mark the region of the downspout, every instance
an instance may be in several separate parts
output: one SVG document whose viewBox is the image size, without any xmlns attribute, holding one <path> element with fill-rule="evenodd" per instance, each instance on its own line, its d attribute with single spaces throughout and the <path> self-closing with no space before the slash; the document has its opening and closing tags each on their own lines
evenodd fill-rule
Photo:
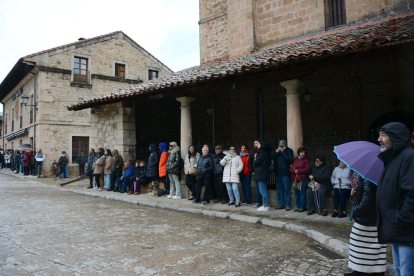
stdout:
<svg viewBox="0 0 414 276">
<path fill-rule="evenodd" d="M 36 100 L 37 92 L 37 75 L 38 71 L 36 74 L 32 72 L 29 72 L 33 75 L 34 87 L 33 104 L 32 109 L 33 107 L 33 125 L 34 129 L 33 142 L 33 149 L 36 153 L 36 118 L 37 104 Z"/>
<path fill-rule="evenodd" d="M 256 33 L 256 29 L 255 12 L 256 14 L 255 8 L 255 4 L 256 0 L 252 0 L 251 2 L 252 8 L 252 19 L 253 41 L 253 52 L 257 50 L 257 42 Z"/>
</svg>

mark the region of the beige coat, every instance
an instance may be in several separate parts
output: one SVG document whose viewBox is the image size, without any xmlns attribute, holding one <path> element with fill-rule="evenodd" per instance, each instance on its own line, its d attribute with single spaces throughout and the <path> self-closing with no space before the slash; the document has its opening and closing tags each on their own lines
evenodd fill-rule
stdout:
<svg viewBox="0 0 414 276">
<path fill-rule="evenodd" d="M 221 165 L 224 166 L 223 177 L 223 183 L 240 183 L 240 178 L 239 173 L 243 170 L 243 166 L 244 166 L 241 158 L 237 155 L 231 157 L 228 154 L 227 156 L 223 158 L 220 162 Z M 225 159 L 229 158 L 230 157 L 230 160 L 228 161 Z"/>
<path fill-rule="evenodd" d="M 111 168 L 113 160 L 113 157 L 111 156 L 106 156 L 105 159 L 104 174 L 107 175 L 112 173 L 112 169 Z"/>
<path fill-rule="evenodd" d="M 94 169 L 94 173 L 92 174 L 96 174 L 103 175 L 104 171 L 105 161 L 105 156 L 103 156 L 99 158 L 96 163 Z"/>
<path fill-rule="evenodd" d="M 189 174 L 189 168 L 192 167 L 196 168 L 197 166 L 198 160 L 200 156 L 200 154 L 198 153 L 196 153 L 196 156 L 189 159 L 189 157 L 188 153 L 184 161 L 184 171 L 186 175 Z"/>
</svg>

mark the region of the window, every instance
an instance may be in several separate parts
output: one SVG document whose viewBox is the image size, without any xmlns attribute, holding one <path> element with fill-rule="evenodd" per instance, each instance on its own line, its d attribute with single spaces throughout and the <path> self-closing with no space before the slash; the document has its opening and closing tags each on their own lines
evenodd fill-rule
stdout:
<svg viewBox="0 0 414 276">
<path fill-rule="evenodd" d="M 157 79 L 158 77 L 158 71 L 153 70 L 149 70 L 148 73 L 148 80 Z"/>
<path fill-rule="evenodd" d="M 74 82 L 87 83 L 88 83 L 88 73 L 89 75 L 88 66 L 88 59 L 79 57 L 74 57 L 74 68 L 73 72 L 74 76 Z"/>
<path fill-rule="evenodd" d="M 75 163 L 81 152 L 85 152 L 84 153 L 86 156 L 88 154 L 89 144 L 89 137 L 72 136 L 72 163 Z"/>
<path fill-rule="evenodd" d="M 327 0 L 326 6 L 327 10 L 327 16 L 326 20 L 327 24 L 327 28 L 329 28 L 346 24 L 346 23 L 345 0 Z"/>
<path fill-rule="evenodd" d="M 22 128 L 23 122 L 23 115 L 22 117 L 23 113 L 23 105 L 21 102 L 20 107 L 20 119 L 19 117 L 20 128 Z"/>
<path fill-rule="evenodd" d="M 14 129 L 14 109 L 12 109 L 12 121 L 11 130 L 13 133 Z"/>
<path fill-rule="evenodd" d="M 115 76 L 121 78 L 125 78 L 125 66 L 124 64 L 120 64 L 116 63 L 115 66 Z"/>
</svg>

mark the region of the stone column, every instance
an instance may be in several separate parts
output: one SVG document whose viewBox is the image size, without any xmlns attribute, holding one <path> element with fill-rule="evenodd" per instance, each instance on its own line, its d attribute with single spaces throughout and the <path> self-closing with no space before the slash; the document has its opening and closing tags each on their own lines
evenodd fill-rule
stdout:
<svg viewBox="0 0 414 276">
<path fill-rule="evenodd" d="M 299 93 L 299 88 L 301 84 L 297 79 L 292 79 L 294 80 L 284 81 L 280 83 L 286 90 L 287 106 L 287 141 L 288 145 L 293 151 L 295 157 L 298 148 L 303 146 L 303 134 L 301 116 Z"/>
<path fill-rule="evenodd" d="M 192 144 L 192 133 L 191 110 L 191 102 L 195 100 L 194 98 L 188 97 L 180 97 L 175 99 L 181 103 L 181 112 L 180 141 L 181 155 L 183 159 L 185 158 L 188 151 L 188 147 Z"/>
</svg>

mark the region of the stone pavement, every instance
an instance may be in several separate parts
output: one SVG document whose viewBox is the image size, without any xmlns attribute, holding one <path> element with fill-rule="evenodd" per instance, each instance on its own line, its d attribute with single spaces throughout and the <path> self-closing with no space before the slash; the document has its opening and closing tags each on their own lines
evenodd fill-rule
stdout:
<svg viewBox="0 0 414 276">
<path fill-rule="evenodd" d="M 211 204 L 207 205 L 195 204 L 185 198 L 178 200 L 168 199 L 165 197 L 156 198 L 148 195 L 149 194 L 132 195 L 103 191 L 99 192 L 91 189 L 85 189 L 90 184 L 88 179 L 70 184 L 62 187 L 60 185 L 68 180 L 55 180 L 49 177 L 40 179 L 32 176 L 23 176 L 19 174 L 17 177 L 24 178 L 51 186 L 64 191 L 71 191 L 75 193 L 135 204 L 177 211 L 235 220 L 244 222 L 261 224 L 288 230 L 303 234 L 345 256 L 347 256 L 349 247 L 349 236 L 352 226 L 352 222 L 347 218 L 331 218 L 330 214 L 326 217 L 315 214 L 310 216 L 306 215 L 306 212 L 299 213 L 294 211 L 276 210 L 273 208 L 267 212 L 259 212 L 251 205 L 243 205 L 239 208 L 220 204 Z M 393 275 L 393 270 L 390 264 L 388 271 L 388 275 Z M 13 174 L 12 172 L 2 170 L 1 173 Z"/>
</svg>

